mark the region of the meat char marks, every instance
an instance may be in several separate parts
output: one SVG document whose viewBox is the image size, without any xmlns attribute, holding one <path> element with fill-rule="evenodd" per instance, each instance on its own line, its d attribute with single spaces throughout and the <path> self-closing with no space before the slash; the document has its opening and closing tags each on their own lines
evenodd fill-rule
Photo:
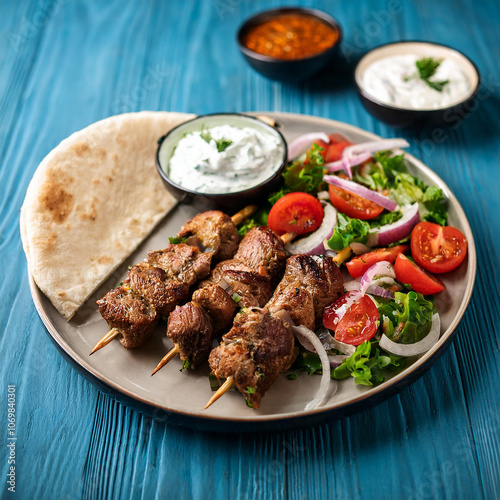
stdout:
<svg viewBox="0 0 500 500">
<path fill-rule="evenodd" d="M 232 328 L 227 334 L 223 336 L 221 344 L 210 353 L 209 362 L 213 372 L 218 378 L 226 378 L 233 376 L 236 387 L 244 396 L 248 405 L 254 408 L 258 408 L 262 397 L 275 381 L 280 373 L 289 368 L 293 360 L 294 336 L 289 325 L 271 315 L 267 309 L 253 308 L 248 308 L 237 314 Z"/>
<path fill-rule="evenodd" d="M 117 328 L 120 333 L 120 342 L 125 348 L 129 349 L 141 346 L 149 339 L 160 315 L 167 315 L 179 304 L 185 302 L 189 295 L 189 288 L 199 280 L 205 278 L 210 272 L 211 255 L 202 253 L 198 248 L 181 243 L 176 245 L 172 244 L 163 250 L 149 253 L 146 261 L 132 267 L 129 271 L 123 285 L 109 292 L 97 302 L 101 316 L 106 320 L 111 328 Z"/>
<path fill-rule="evenodd" d="M 200 248 L 203 252 L 212 253 L 215 261 L 219 261 L 232 258 L 238 248 L 239 236 L 236 228 L 230 217 L 222 212 L 214 210 L 211 210 L 197 215 L 185 223 L 178 234 L 179 238 L 186 238 L 186 243 Z"/>
<path fill-rule="evenodd" d="M 238 307 L 262 307 L 271 297 L 273 290 L 272 283 L 278 282 L 284 270 L 286 258 L 282 241 L 268 228 L 260 227 L 255 227 L 248 232 L 240 243 L 238 252 L 233 258 L 218 263 L 213 270 L 209 279 L 201 282 L 200 287 L 193 295 L 192 302 L 202 306 L 211 320 L 213 327 L 212 331 L 206 329 L 203 324 L 196 323 L 196 319 L 193 315 L 189 316 L 190 327 L 183 330 L 183 334 L 193 338 L 185 341 L 183 345 L 176 345 L 180 352 L 181 358 L 188 360 L 191 366 L 195 366 L 202 357 L 199 352 L 192 350 L 195 346 L 210 346 L 203 354 L 206 361 L 210 352 L 212 337 L 203 340 L 198 337 L 226 331 L 231 327 L 236 307 L 232 295 L 238 302 Z M 167 329 L 167 336 L 176 344 L 171 335 L 169 322 Z"/>
<path fill-rule="evenodd" d="M 275 291 L 267 306 L 272 314 L 285 309 L 296 324 L 301 325 L 313 330 L 321 325 L 324 308 L 343 294 L 343 279 L 339 269 L 331 258 L 322 256 L 295 255 L 288 259 L 285 274 Z"/>
<path fill-rule="evenodd" d="M 287 260 L 285 274 L 267 305 L 263 309 L 249 308 L 237 315 L 233 327 L 229 333 L 223 336 L 221 344 L 210 353 L 209 362 L 212 372 L 219 378 L 233 377 L 236 386 L 246 399 L 248 404 L 257 409 L 264 394 L 271 386 L 282 371 L 288 369 L 293 359 L 293 349 L 294 343 L 290 325 L 276 316 L 279 311 L 286 310 L 295 324 L 304 326 L 313 330 L 321 324 L 324 307 L 330 304 L 343 294 L 343 280 L 339 269 L 330 257 L 320 256 L 296 255 Z"/>
</svg>

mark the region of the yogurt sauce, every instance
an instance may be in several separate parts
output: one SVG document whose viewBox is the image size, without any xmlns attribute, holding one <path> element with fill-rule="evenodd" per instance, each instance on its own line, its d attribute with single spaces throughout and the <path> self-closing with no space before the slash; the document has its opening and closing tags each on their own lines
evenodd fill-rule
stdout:
<svg viewBox="0 0 500 500">
<path fill-rule="evenodd" d="M 207 129 L 202 132 L 197 131 L 186 134 L 178 143 L 169 162 L 168 175 L 173 182 L 187 189 L 201 193 L 212 194 L 219 194 L 240 191 L 257 185 L 269 178 L 279 167 L 282 163 L 284 154 L 284 146 L 278 138 L 250 127 L 239 128 L 228 125 L 223 125 Z M 223 140 L 233 142 L 222 151 L 218 151 L 217 142 Z M 224 146 L 219 142 L 219 149 Z"/>
<path fill-rule="evenodd" d="M 428 86 L 419 76 L 416 61 L 426 56 L 413 54 L 386 57 L 375 61 L 367 67 L 362 76 L 362 88 L 373 97 L 384 103 L 395 107 L 418 110 L 443 108 L 460 102 L 470 94 L 471 84 L 463 69 L 454 60 L 444 58 L 431 79 L 433 81 L 449 81 L 440 92 Z"/>
</svg>

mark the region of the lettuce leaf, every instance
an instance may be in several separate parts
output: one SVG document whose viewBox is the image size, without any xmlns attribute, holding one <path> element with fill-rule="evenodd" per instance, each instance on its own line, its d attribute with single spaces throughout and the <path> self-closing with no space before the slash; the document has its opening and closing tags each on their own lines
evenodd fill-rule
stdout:
<svg viewBox="0 0 500 500">
<path fill-rule="evenodd" d="M 323 167 L 324 161 L 322 154 L 323 148 L 314 143 L 307 154 L 307 163 L 296 160 L 286 167 L 285 172 L 282 174 L 286 188 L 293 192 L 304 192 L 315 195 L 321 188 L 324 183 L 323 178 L 324 171 Z"/>
<path fill-rule="evenodd" d="M 355 353 L 345 360 L 340 366 L 333 370 L 331 376 L 336 379 L 344 379 L 352 376 L 355 380 L 355 384 L 359 385 L 372 386 L 382 382 L 386 379 L 383 373 L 383 369 L 400 369 L 404 367 L 405 359 L 396 355 L 388 354 L 382 354 L 378 346 L 378 341 L 365 341 L 357 347 Z"/>
<path fill-rule="evenodd" d="M 337 215 L 337 224 L 330 239 L 328 241 L 328 247 L 336 251 L 340 251 L 346 247 L 352 242 L 366 243 L 368 238 L 368 234 L 371 226 L 365 221 L 357 219 L 353 219 L 344 214 L 339 212 Z"/>
<path fill-rule="evenodd" d="M 377 297 L 376 299 L 380 316 L 384 320 L 382 321 L 384 333 L 395 342 L 406 344 L 418 342 L 424 338 L 430 331 L 432 324 L 432 317 L 436 310 L 433 298 L 427 299 L 420 293 L 412 291 L 406 293 L 396 291 L 394 300 L 385 299 Z"/>
</svg>

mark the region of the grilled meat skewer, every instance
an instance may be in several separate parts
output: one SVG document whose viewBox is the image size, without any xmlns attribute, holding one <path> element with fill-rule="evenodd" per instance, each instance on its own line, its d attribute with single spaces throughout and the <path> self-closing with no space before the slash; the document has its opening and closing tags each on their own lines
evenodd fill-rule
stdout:
<svg viewBox="0 0 500 500">
<path fill-rule="evenodd" d="M 222 339 L 221 344 L 210 353 L 209 364 L 216 377 L 226 379 L 225 383 L 214 395 L 205 408 L 214 402 L 234 384 L 245 397 L 248 405 L 257 409 L 264 394 L 271 386 L 281 372 L 289 368 L 293 359 L 293 351 L 294 343 L 290 325 L 276 316 L 279 311 L 286 310 L 295 323 L 313 329 L 321 325 L 323 309 L 343 294 L 343 280 L 340 271 L 332 258 L 323 256 L 296 255 L 288 259 L 284 276 L 265 308 L 261 309 L 251 308 L 238 314 L 233 327 Z"/>
<path fill-rule="evenodd" d="M 190 366 L 195 367 L 200 361 L 208 359 L 212 344 L 213 335 L 228 329 L 232 324 L 236 306 L 231 296 L 236 293 L 239 298 L 238 306 L 253 307 L 261 307 L 269 300 L 273 291 L 272 284 L 278 281 L 283 271 L 286 258 L 282 241 L 268 227 L 254 227 L 245 235 L 234 258 L 219 263 L 213 270 L 209 279 L 200 284 L 201 288 L 194 292 L 192 302 L 177 308 L 170 315 L 167 326 L 167 336 L 174 342 L 174 346 L 160 362 L 154 370 L 153 375 L 178 353 L 182 361 Z M 191 303 L 201 305 L 212 322 L 213 328 L 207 331 L 203 321 L 197 322 L 192 314 Z M 182 336 L 190 339 L 179 343 L 180 331 Z M 231 294 L 222 288 L 231 288 Z M 176 332 L 172 336 L 171 331 Z"/>
<path fill-rule="evenodd" d="M 248 206 L 236 214 L 231 218 L 222 212 L 213 210 L 196 215 L 184 224 L 178 235 L 183 243 L 169 245 L 165 250 L 149 253 L 146 261 L 131 268 L 124 283 L 98 301 L 99 311 L 112 329 L 102 338 L 94 348 L 90 354 L 103 347 L 117 336 L 122 336 L 121 344 L 128 349 L 142 345 L 150 336 L 158 320 L 159 315 L 167 316 L 177 304 L 183 303 L 187 299 L 190 286 L 209 275 L 211 263 L 233 256 L 237 249 L 239 238 L 235 225 L 240 223 L 255 211 L 256 206 Z"/>
</svg>

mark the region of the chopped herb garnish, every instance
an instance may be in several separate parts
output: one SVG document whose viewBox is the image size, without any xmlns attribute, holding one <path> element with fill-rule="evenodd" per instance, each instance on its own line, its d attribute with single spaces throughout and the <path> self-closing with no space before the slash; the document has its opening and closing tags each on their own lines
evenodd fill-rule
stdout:
<svg viewBox="0 0 500 500">
<path fill-rule="evenodd" d="M 431 81 L 430 79 L 436 72 L 442 61 L 442 59 L 438 59 L 431 57 L 425 57 L 416 61 L 416 65 L 419 73 L 419 78 L 423 80 L 428 86 L 439 92 L 443 90 L 444 86 L 448 84 L 450 80 L 438 81 Z M 409 80 L 410 77 L 406 77 L 405 81 Z"/>
<path fill-rule="evenodd" d="M 297 378 L 297 374 L 294 372 L 291 373 L 285 376 L 289 380 L 296 380 Z"/>
<path fill-rule="evenodd" d="M 183 364 L 181 370 L 180 368 L 181 373 L 184 369 L 189 369 L 191 367 L 190 364 L 189 360 L 188 359 L 184 359 L 186 360 L 183 360 Z"/>
<path fill-rule="evenodd" d="M 217 150 L 219 153 L 224 151 L 231 145 L 233 141 L 229 139 L 227 139 L 223 137 L 223 138 L 220 139 L 215 141 L 217 149 Z"/>
<path fill-rule="evenodd" d="M 169 243 L 172 244 L 177 244 L 184 243 L 187 239 L 187 237 L 180 237 L 176 236 L 174 237 L 169 237 Z"/>
<path fill-rule="evenodd" d="M 220 384 L 216 376 L 212 373 L 211 372 L 208 376 L 211 390 L 215 392 L 216 391 L 220 388 Z"/>
<path fill-rule="evenodd" d="M 234 293 L 233 292 L 232 299 L 237 305 L 240 302 L 241 298 L 240 294 Z"/>
<path fill-rule="evenodd" d="M 255 392 L 255 388 L 249 386 L 248 388 L 247 386 L 246 392 L 249 394 L 254 394 Z"/>
<path fill-rule="evenodd" d="M 201 131 L 200 136 L 206 143 L 210 143 L 212 139 L 212 137 L 210 131 L 204 128 L 206 127 L 202 126 L 202 130 Z"/>
</svg>

